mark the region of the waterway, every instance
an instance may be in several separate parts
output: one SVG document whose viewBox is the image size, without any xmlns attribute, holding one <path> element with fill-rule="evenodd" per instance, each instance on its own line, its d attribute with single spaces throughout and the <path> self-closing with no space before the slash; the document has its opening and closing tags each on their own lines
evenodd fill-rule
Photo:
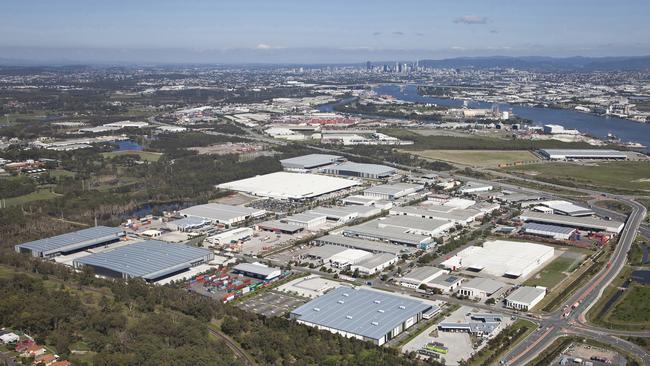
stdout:
<svg viewBox="0 0 650 366">
<path fill-rule="evenodd" d="M 584 113 L 573 110 L 525 106 L 500 103 L 499 108 L 504 111 L 511 109 L 515 115 L 533 121 L 534 125 L 555 124 L 561 125 L 568 129 L 575 129 L 595 137 L 604 138 L 610 133 L 615 135 L 625 142 L 638 142 L 650 148 L 650 124 L 636 122 L 614 117 L 607 117 Z M 418 95 L 417 86 L 412 84 L 404 86 L 390 84 L 377 86 L 372 90 L 381 95 L 389 95 L 401 100 L 413 102 L 434 104 L 451 107 L 463 107 L 464 100 Z M 493 104 L 479 101 L 468 101 L 468 107 L 473 108 L 491 108 Z"/>
</svg>

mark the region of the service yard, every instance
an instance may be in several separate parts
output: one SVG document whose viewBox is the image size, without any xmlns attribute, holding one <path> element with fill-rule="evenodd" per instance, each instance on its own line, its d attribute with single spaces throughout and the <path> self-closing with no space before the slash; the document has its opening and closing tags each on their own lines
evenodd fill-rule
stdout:
<svg viewBox="0 0 650 366">
<path fill-rule="evenodd" d="M 300 306 L 307 302 L 307 299 L 303 299 L 292 295 L 275 291 L 267 291 L 248 298 L 236 305 L 241 309 L 268 317 L 281 316 L 288 313 L 299 306 Z"/>
</svg>

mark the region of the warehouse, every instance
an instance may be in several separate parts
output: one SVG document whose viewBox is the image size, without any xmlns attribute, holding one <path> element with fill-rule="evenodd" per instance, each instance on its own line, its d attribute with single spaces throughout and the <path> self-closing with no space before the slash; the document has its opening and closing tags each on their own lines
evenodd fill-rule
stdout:
<svg viewBox="0 0 650 366">
<path fill-rule="evenodd" d="M 187 231 L 197 229 L 207 225 L 211 223 L 211 220 L 206 219 L 198 217 L 185 217 L 180 219 L 167 222 L 166 227 L 173 231 Z"/>
<path fill-rule="evenodd" d="M 291 312 L 290 317 L 300 323 L 345 336 L 371 342 L 380 346 L 420 321 L 424 312 L 428 311 L 432 306 L 417 300 L 382 292 L 363 289 L 355 289 L 344 286 L 335 289 L 320 297 L 313 300 Z"/>
<path fill-rule="evenodd" d="M 321 169 L 322 172 L 326 174 L 373 179 L 380 179 L 389 177 L 396 173 L 396 169 L 388 166 L 375 164 L 369 164 L 350 162 L 343 163 L 327 166 Z"/>
<path fill-rule="evenodd" d="M 243 227 L 241 228 L 237 228 L 226 231 L 206 238 L 207 242 L 213 245 L 221 245 L 239 241 L 252 237 L 254 232 L 252 228 Z"/>
<path fill-rule="evenodd" d="M 540 202 L 539 204 L 547 207 L 552 209 L 555 214 L 577 217 L 591 216 L 595 214 L 593 210 L 575 204 L 567 201 L 559 200 L 548 201 Z"/>
<path fill-rule="evenodd" d="M 542 156 L 550 160 L 626 160 L 629 156 L 624 152 L 608 149 L 543 149 L 539 151 Z"/>
<path fill-rule="evenodd" d="M 382 242 L 374 240 L 368 240 L 360 239 L 339 235 L 326 235 L 315 239 L 311 242 L 318 245 L 326 245 L 328 244 L 348 248 L 352 248 L 364 250 L 374 253 L 387 253 L 396 256 L 403 254 L 410 253 L 411 249 L 406 247 Z"/>
<path fill-rule="evenodd" d="M 343 160 L 342 156 L 326 154 L 309 154 L 288 159 L 280 160 L 281 165 L 283 166 L 284 170 L 292 172 L 298 172 L 302 173 L 311 171 L 318 168 Z"/>
<path fill-rule="evenodd" d="M 621 232 L 624 226 L 624 223 L 612 220 L 605 220 L 594 217 L 576 217 L 561 215 L 543 213 L 527 210 L 522 213 L 519 217 L 520 220 L 527 222 L 532 222 L 557 225 L 594 231 L 604 231 L 617 234 Z"/>
<path fill-rule="evenodd" d="M 285 234 L 292 235 L 296 234 L 304 230 L 304 227 L 299 226 L 286 223 L 279 220 L 271 220 L 269 221 L 265 221 L 257 224 L 255 227 L 259 230 L 269 231 L 277 233 L 281 233 Z"/>
<path fill-rule="evenodd" d="M 462 250 L 452 257 L 443 262 L 441 265 L 449 269 L 454 270 L 462 268 L 472 271 L 485 273 L 496 276 L 500 276 L 514 278 L 524 277 L 540 269 L 548 261 L 554 256 L 554 248 L 549 246 L 539 244 L 498 240 L 484 242 L 483 247 L 471 246 Z"/>
<path fill-rule="evenodd" d="M 491 191 L 493 188 L 493 186 L 488 184 L 484 184 L 476 182 L 468 182 L 460 188 L 459 191 L 462 194 L 471 194 Z"/>
<path fill-rule="evenodd" d="M 257 262 L 255 263 L 241 263 L 232 268 L 234 272 L 240 274 L 250 277 L 262 279 L 268 281 L 272 280 L 281 276 L 282 272 L 280 268 L 270 267 Z"/>
<path fill-rule="evenodd" d="M 64 234 L 21 244 L 15 246 L 15 251 L 21 253 L 29 253 L 35 257 L 51 258 L 63 254 L 69 254 L 99 246 L 103 246 L 120 240 L 125 234 L 122 229 L 103 226 L 98 226 Z"/>
<path fill-rule="evenodd" d="M 209 203 L 190 207 L 180 211 L 181 214 L 186 217 L 192 217 L 207 220 L 213 223 L 226 225 L 230 226 L 235 224 L 240 223 L 252 218 L 257 218 L 265 215 L 267 211 L 239 206 L 235 206 L 216 203 Z"/>
<path fill-rule="evenodd" d="M 293 215 L 289 216 L 282 220 L 291 225 L 295 225 L 303 228 L 307 230 L 312 230 L 317 228 L 325 224 L 327 219 L 326 215 L 311 213 L 300 213 Z"/>
<path fill-rule="evenodd" d="M 365 251 L 357 249 L 349 249 L 349 248 L 335 254 L 328 259 L 329 265 L 335 268 L 343 269 L 360 262 L 371 257 L 372 257 L 372 253 Z"/>
<path fill-rule="evenodd" d="M 311 199 L 328 194 L 341 191 L 361 184 L 355 180 L 339 178 L 307 173 L 305 174 L 286 172 L 277 172 L 222 184 L 216 186 L 219 188 L 248 193 L 253 195 L 278 199 L 289 200 L 300 200 Z"/>
<path fill-rule="evenodd" d="M 92 254 L 88 256 L 75 259 L 73 264 L 76 269 L 85 266 L 91 267 L 96 274 L 107 277 L 128 279 L 137 277 L 142 278 L 149 282 L 155 282 L 179 274 L 199 265 L 204 264 L 214 259 L 214 254 L 210 250 L 179 244 L 174 244 L 153 240 L 148 240 L 124 246 L 109 251 Z"/>
<path fill-rule="evenodd" d="M 452 208 L 447 211 L 439 211 L 410 206 L 404 206 L 390 209 L 390 215 L 400 215 L 423 218 L 434 220 L 445 221 L 450 222 L 454 224 L 467 225 L 483 217 L 485 213 L 479 210 L 473 209 L 456 209 Z"/>
<path fill-rule="evenodd" d="M 536 235 L 555 239 L 556 240 L 570 240 L 578 231 L 573 228 L 554 225 L 534 223 L 526 223 L 521 228 L 520 232 L 524 234 Z"/>
<path fill-rule="evenodd" d="M 346 205 L 353 205 L 366 206 L 366 207 L 370 206 L 374 206 L 378 199 L 366 196 L 356 195 L 351 195 L 353 196 L 349 196 L 342 199 L 342 203 Z"/>
<path fill-rule="evenodd" d="M 326 215 L 328 220 L 332 220 L 341 223 L 345 223 L 357 218 L 368 218 L 377 215 L 381 213 L 381 209 L 373 207 L 359 206 L 344 206 L 340 207 L 318 207 L 306 212 L 311 213 Z"/>
<path fill-rule="evenodd" d="M 388 228 L 390 227 L 402 229 L 405 233 L 428 236 L 434 237 L 438 237 L 444 234 L 445 232 L 454 227 L 454 223 L 449 221 L 432 219 L 410 216 L 390 216 L 383 218 L 376 221 L 379 228 Z"/>
<path fill-rule="evenodd" d="M 458 293 L 461 296 L 465 296 L 471 299 L 485 299 L 491 296 L 505 286 L 505 284 L 501 282 L 495 280 L 484 278 L 477 277 L 472 279 L 468 281 L 463 285 L 459 288 Z"/>
<path fill-rule="evenodd" d="M 340 246 L 330 245 L 325 245 L 317 246 L 308 250 L 305 254 L 306 257 L 313 260 L 318 260 L 322 264 L 327 263 L 331 257 L 346 250 L 346 248 Z"/>
<path fill-rule="evenodd" d="M 537 304 L 545 297 L 546 293 L 546 288 L 540 287 L 536 287 L 522 286 L 515 290 L 506 297 L 506 307 L 511 308 L 516 310 L 527 311 L 531 309 Z"/>
<path fill-rule="evenodd" d="M 406 287 L 416 289 L 423 285 L 424 285 L 438 277 L 450 273 L 446 270 L 430 266 L 423 266 L 421 267 L 417 267 L 413 269 L 407 274 L 400 278 L 399 281 L 400 285 Z"/>
<path fill-rule="evenodd" d="M 395 200 L 402 197 L 415 193 L 424 189 L 424 186 L 420 184 L 400 183 L 393 184 L 387 184 L 374 186 L 367 189 L 363 191 L 363 196 L 370 198 L 378 199 L 383 200 Z"/>
<path fill-rule="evenodd" d="M 380 220 L 373 220 L 373 221 L 350 227 L 348 227 L 343 230 L 343 235 L 357 238 L 384 241 L 392 244 L 405 245 L 415 247 L 422 249 L 427 249 L 433 240 L 431 237 L 408 233 L 402 228 L 390 226 L 379 227 L 378 222 Z"/>
<path fill-rule="evenodd" d="M 441 322 L 438 326 L 438 330 L 448 332 L 466 332 L 478 337 L 490 338 L 494 335 L 498 333 L 503 323 L 503 319 L 500 315 L 490 314 L 469 314 L 469 321 L 463 322 Z"/>
<path fill-rule="evenodd" d="M 388 267 L 398 262 L 398 257 L 392 254 L 388 253 L 383 253 L 379 254 L 376 254 L 357 263 L 351 266 L 350 271 L 358 271 L 362 275 L 372 275 L 382 271 Z"/>
<path fill-rule="evenodd" d="M 430 281 L 425 284 L 428 288 L 432 289 L 436 289 L 444 294 L 448 294 L 454 292 L 461 284 L 464 278 L 454 275 L 444 274 L 437 277 Z"/>
</svg>

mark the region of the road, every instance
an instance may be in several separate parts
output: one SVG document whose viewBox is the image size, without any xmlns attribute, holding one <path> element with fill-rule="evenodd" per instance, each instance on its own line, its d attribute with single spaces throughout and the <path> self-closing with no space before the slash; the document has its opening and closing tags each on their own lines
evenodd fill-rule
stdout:
<svg viewBox="0 0 650 366">
<path fill-rule="evenodd" d="M 509 352 L 503 359 L 507 365 L 525 365 L 552 344 L 554 340 L 563 335 L 573 335 L 589 337 L 604 343 L 616 345 L 633 353 L 646 364 L 650 366 L 650 355 L 641 348 L 617 337 L 613 334 L 622 336 L 629 335 L 645 335 L 649 332 L 637 332 L 613 331 L 590 326 L 585 324 L 586 313 L 601 297 L 605 289 L 616 277 L 624 267 L 628 252 L 636 236 L 637 231 L 646 215 L 646 207 L 627 197 L 616 197 L 632 207 L 632 212 L 629 216 L 612 255 L 609 264 L 593 277 L 580 289 L 567 299 L 564 305 L 569 306 L 579 301 L 580 305 L 575 308 L 568 317 L 564 318 L 562 314 L 562 307 L 539 322 L 540 327 L 545 330 L 533 333 Z"/>
</svg>

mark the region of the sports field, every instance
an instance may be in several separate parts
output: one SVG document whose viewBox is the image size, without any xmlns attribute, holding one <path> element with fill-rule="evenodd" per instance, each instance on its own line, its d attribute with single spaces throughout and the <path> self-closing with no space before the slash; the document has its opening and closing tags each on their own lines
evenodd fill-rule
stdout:
<svg viewBox="0 0 650 366">
<path fill-rule="evenodd" d="M 444 161 L 456 164 L 477 167 L 504 167 L 522 164 L 527 164 L 539 162 L 541 160 L 531 152 L 522 150 L 424 150 L 420 151 L 408 151 L 408 152 L 425 158 Z"/>
</svg>

